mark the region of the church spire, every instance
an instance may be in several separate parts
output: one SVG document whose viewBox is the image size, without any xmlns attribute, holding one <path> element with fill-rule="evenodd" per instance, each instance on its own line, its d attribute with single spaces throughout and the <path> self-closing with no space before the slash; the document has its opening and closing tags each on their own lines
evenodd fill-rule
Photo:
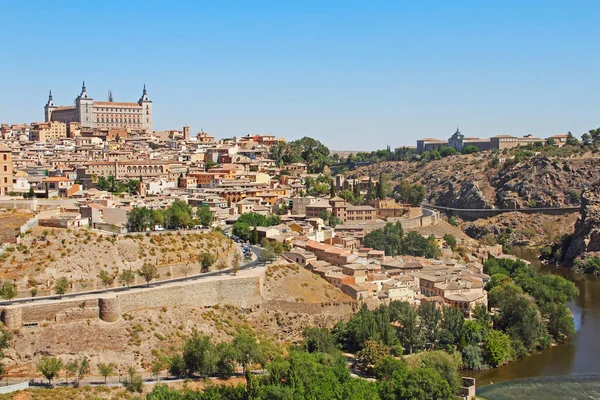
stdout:
<svg viewBox="0 0 600 400">
<path fill-rule="evenodd" d="M 143 95 L 147 95 L 147 92 L 145 83 L 144 82 L 143 91 Z"/>
<path fill-rule="evenodd" d="M 49 101 L 52 101 L 53 99 L 52 93 L 50 88 L 49 93 Z"/>
<path fill-rule="evenodd" d="M 82 92 L 86 92 L 86 89 L 85 80 L 83 80 L 82 87 Z"/>
</svg>

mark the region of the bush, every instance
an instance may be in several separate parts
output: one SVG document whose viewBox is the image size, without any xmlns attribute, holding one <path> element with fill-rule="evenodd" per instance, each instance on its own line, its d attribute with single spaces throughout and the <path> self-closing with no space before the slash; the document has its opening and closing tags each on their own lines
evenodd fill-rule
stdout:
<svg viewBox="0 0 600 400">
<path fill-rule="evenodd" d="M 124 380 L 124 385 L 127 390 L 131 392 L 136 392 L 141 393 L 143 385 L 143 378 L 136 371 L 134 367 L 129 367 L 127 375 Z"/>
</svg>

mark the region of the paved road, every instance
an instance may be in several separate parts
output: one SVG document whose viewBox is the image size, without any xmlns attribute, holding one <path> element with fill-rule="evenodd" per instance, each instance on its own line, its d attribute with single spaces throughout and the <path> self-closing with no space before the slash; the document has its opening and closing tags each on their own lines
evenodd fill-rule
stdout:
<svg viewBox="0 0 600 400">
<path fill-rule="evenodd" d="M 115 293 L 125 292 L 133 290 L 138 290 L 150 287 L 151 288 L 173 283 L 200 280 L 209 277 L 219 276 L 224 272 L 232 271 L 232 267 L 218 271 L 208 272 L 190 276 L 152 282 L 149 285 L 145 284 L 134 285 L 127 287 L 121 287 L 82 292 L 68 293 L 63 295 L 62 299 L 71 299 L 89 295 Z M 42 301 L 53 300 L 59 300 L 61 297 L 57 295 L 38 297 L 16 298 L 9 302 L 5 301 L 0 302 L 0 306 L 5 306 L 19 304 L 29 304 Z M 256 246 L 249 246 L 254 255 L 253 260 L 241 265 L 240 270 L 250 269 L 264 264 L 259 260 L 258 256 L 260 252 L 260 247 Z"/>
</svg>

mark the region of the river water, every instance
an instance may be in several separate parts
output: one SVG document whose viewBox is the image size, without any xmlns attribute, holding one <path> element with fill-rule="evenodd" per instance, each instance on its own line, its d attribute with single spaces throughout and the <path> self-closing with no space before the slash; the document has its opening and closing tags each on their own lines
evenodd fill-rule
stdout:
<svg viewBox="0 0 600 400">
<path fill-rule="evenodd" d="M 516 256 L 532 262 L 532 266 L 549 273 L 560 275 L 574 282 L 579 289 L 579 296 L 568 305 L 574 316 L 576 334 L 563 344 L 545 350 L 541 352 L 517 360 L 499 368 L 481 371 L 470 371 L 469 376 L 476 378 L 478 387 L 509 380 L 535 377 L 558 376 L 591 375 L 600 375 L 600 277 L 572 273 L 568 268 L 557 266 L 543 266 L 537 259 L 536 254 L 533 250 L 525 248 L 514 248 L 513 252 Z"/>
</svg>

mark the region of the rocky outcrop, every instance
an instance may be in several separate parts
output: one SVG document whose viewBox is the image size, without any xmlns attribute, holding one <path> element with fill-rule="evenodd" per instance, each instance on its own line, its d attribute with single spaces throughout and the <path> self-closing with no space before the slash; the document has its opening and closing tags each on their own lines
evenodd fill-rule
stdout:
<svg viewBox="0 0 600 400">
<path fill-rule="evenodd" d="M 496 208 L 558 207 L 579 205 L 579 194 L 595 173 L 578 165 L 574 167 L 573 162 L 566 160 L 559 161 L 543 157 L 534 157 L 529 160 L 519 163 L 513 167 L 500 170 L 496 176 L 491 180 L 491 184 L 496 188 Z"/>
<path fill-rule="evenodd" d="M 572 239 L 564 258 L 567 263 L 572 263 L 575 258 L 591 254 L 592 253 L 600 252 L 600 184 L 596 184 L 591 188 L 583 192 L 581 196 L 581 214 L 575 225 L 575 231 Z"/>
<path fill-rule="evenodd" d="M 600 157 L 595 154 L 588 154 L 581 157 L 559 158 L 536 155 L 515 161 L 512 154 L 493 154 L 484 152 L 476 154 L 452 156 L 426 163 L 412 162 L 384 162 L 361 167 L 347 174 L 355 178 L 368 175 L 377 176 L 381 173 L 389 175 L 391 185 L 396 185 L 402 180 L 421 183 L 426 187 L 426 198 L 428 203 L 455 208 L 491 208 L 514 209 L 533 207 L 566 207 L 579 206 L 581 192 L 597 181 L 600 168 Z M 493 157 L 510 160 L 509 166 L 500 162 L 496 164 L 489 163 Z"/>
<path fill-rule="evenodd" d="M 429 198 L 429 202 L 446 207 L 466 209 L 481 209 L 492 208 L 476 183 L 469 180 L 459 182 L 447 182 L 442 189 L 446 189 L 435 192 L 436 193 Z"/>
</svg>

